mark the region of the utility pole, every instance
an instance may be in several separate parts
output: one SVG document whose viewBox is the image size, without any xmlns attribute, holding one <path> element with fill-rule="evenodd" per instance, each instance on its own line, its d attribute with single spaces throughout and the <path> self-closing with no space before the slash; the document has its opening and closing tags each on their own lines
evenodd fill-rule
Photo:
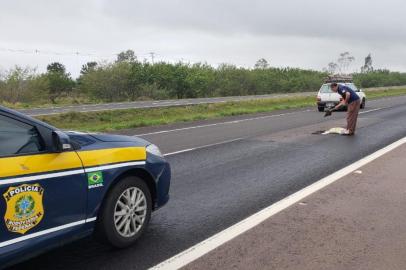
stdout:
<svg viewBox="0 0 406 270">
<path fill-rule="evenodd" d="M 151 61 L 153 65 L 154 63 L 154 59 L 155 53 L 153 52 L 148 53 L 150 54 L 151 58 Z"/>
</svg>

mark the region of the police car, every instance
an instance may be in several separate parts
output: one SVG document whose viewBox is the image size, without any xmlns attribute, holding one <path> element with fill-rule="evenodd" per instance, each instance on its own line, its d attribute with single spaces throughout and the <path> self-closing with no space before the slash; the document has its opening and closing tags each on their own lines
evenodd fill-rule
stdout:
<svg viewBox="0 0 406 270">
<path fill-rule="evenodd" d="M 152 212 L 167 203 L 171 176 L 170 167 L 156 146 L 140 138 L 114 135 L 66 132 L 12 110 L 0 106 L 0 200 L 0 268 L 36 255 L 48 249 L 66 242 L 95 233 L 101 240 L 118 248 L 124 248 L 134 243 L 148 225 Z"/>
<path fill-rule="evenodd" d="M 343 99 L 338 93 L 334 93 L 330 88 L 330 84 L 334 82 L 340 84 L 345 85 L 349 87 L 356 92 L 356 93 L 360 98 L 361 101 L 360 108 L 364 110 L 366 103 L 366 96 L 364 92 L 356 87 L 353 81 L 351 76 L 341 76 L 333 75 L 335 76 L 330 76 L 326 78 L 325 83 L 321 87 L 317 95 L 317 103 L 318 111 L 323 112 L 325 108 L 332 108 L 336 106 Z"/>
</svg>

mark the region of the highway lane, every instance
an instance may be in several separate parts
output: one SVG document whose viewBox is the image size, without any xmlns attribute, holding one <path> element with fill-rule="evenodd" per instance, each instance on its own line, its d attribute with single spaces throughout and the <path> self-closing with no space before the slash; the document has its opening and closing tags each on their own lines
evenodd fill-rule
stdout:
<svg viewBox="0 0 406 270">
<path fill-rule="evenodd" d="M 308 136 L 311 133 L 316 130 L 324 130 L 336 126 L 345 126 L 345 112 L 335 112 L 332 117 L 324 118 L 323 115 L 312 107 L 308 108 L 291 110 L 277 111 L 270 113 L 229 117 L 221 119 L 178 124 L 158 127 L 150 127 L 121 131 L 122 134 L 140 136 L 158 145 L 161 149 L 163 153 L 167 153 L 219 143 L 242 138 L 248 138 L 264 136 L 284 136 L 285 140 L 289 137 L 295 140 L 304 135 Z M 366 117 L 362 117 L 363 115 L 387 108 L 403 106 L 406 101 L 406 96 L 400 97 L 393 97 L 369 101 L 366 109 L 360 111 L 360 116 L 365 119 L 359 122 L 360 127 L 366 125 L 371 121 Z M 285 130 L 289 130 L 288 134 L 281 134 Z"/>
<path fill-rule="evenodd" d="M 335 113 L 331 118 L 322 118 L 323 114 L 315 112 L 314 108 L 295 111 L 287 111 L 264 115 L 234 117 L 220 120 L 199 122 L 198 127 L 192 123 L 165 127 L 133 130 L 124 132 L 128 134 L 148 133 L 142 136 L 160 145 L 165 154 L 196 148 L 197 149 L 167 156 L 173 168 L 173 180 L 171 190 L 171 200 L 167 206 L 154 213 L 150 226 L 146 233 L 135 246 L 124 250 L 115 250 L 102 245 L 91 239 L 85 239 L 53 251 L 15 267 L 15 269 L 118 269 L 146 269 L 235 223 L 257 211 L 271 204 L 366 155 L 406 135 L 406 97 L 370 101 L 361 115 L 356 136 L 350 137 L 331 135 L 311 135 L 314 131 L 344 124 L 344 112 Z"/>
<path fill-rule="evenodd" d="M 151 108 L 164 107 L 177 106 L 192 105 L 214 103 L 219 103 L 231 101 L 253 100 L 258 99 L 268 98 L 299 97 L 316 96 L 316 92 L 301 92 L 299 93 L 283 93 L 263 95 L 239 96 L 220 97 L 210 98 L 198 98 L 184 99 L 162 100 L 141 101 L 93 104 L 86 104 L 65 106 L 61 106 L 46 108 L 42 108 L 20 109 L 19 111 L 30 116 L 49 115 L 71 112 L 85 112 L 102 111 L 139 108 Z M 385 89 L 394 89 L 405 88 L 405 86 L 395 86 L 391 87 L 366 88 L 365 90 L 371 91 Z"/>
</svg>

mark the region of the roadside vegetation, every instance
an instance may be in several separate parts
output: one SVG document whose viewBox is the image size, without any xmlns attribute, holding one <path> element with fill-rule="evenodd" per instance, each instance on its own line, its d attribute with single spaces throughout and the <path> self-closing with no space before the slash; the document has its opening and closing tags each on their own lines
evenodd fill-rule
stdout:
<svg viewBox="0 0 406 270">
<path fill-rule="evenodd" d="M 313 106 L 315 108 L 315 97 L 292 97 L 290 98 L 280 98 L 233 102 L 214 104 L 206 104 L 186 106 L 159 108 L 137 109 L 92 112 L 82 113 L 72 112 L 64 114 L 44 116 L 36 117 L 42 120 L 60 128 L 68 130 L 89 131 L 112 131 L 116 130 L 175 123 L 209 119 L 213 119 L 230 116 L 268 112 L 276 110 L 285 109 L 301 108 Z M 367 96 L 368 100 L 385 96 L 406 95 L 406 89 L 395 89 L 391 90 L 383 90 L 367 92 Z"/>
<path fill-rule="evenodd" d="M 38 73 L 35 69 L 16 67 L 0 74 L 0 104 L 13 108 L 46 107 L 59 105 L 95 103 L 142 100 L 186 98 L 229 96 L 269 94 L 278 93 L 317 91 L 328 73 L 345 71 L 353 57 L 347 53 L 340 56 L 336 63 L 330 63 L 329 68 L 324 71 L 307 70 L 296 68 L 272 68 L 265 59 L 259 59 L 253 68 L 244 68 L 228 64 L 222 64 L 216 67 L 203 63 L 170 63 L 164 62 L 152 63 L 137 60 L 133 51 L 129 50 L 119 54 L 114 62 L 89 62 L 83 65 L 79 77 L 75 79 L 67 72 L 65 66 L 60 63 L 49 63 L 46 73 Z M 367 64 L 361 73 L 352 74 L 355 82 L 360 88 L 370 87 L 393 86 L 406 85 L 406 73 L 392 72 L 385 70 L 375 70 Z"/>
<path fill-rule="evenodd" d="M 367 98 L 368 100 L 380 98 L 385 97 L 399 96 L 406 95 L 406 88 L 401 88 L 403 89 L 387 89 L 375 91 L 365 91 L 367 96 Z"/>
</svg>

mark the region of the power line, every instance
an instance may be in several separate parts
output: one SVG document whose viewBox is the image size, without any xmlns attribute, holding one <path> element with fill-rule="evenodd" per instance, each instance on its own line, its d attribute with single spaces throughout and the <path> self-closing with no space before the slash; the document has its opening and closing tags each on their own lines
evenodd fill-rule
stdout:
<svg viewBox="0 0 406 270">
<path fill-rule="evenodd" d="M 0 52 L 17 53 L 29 54 L 34 55 L 46 55 L 67 56 L 74 56 L 95 57 L 113 57 L 118 55 L 118 53 L 106 54 L 100 55 L 102 54 L 83 52 L 78 51 L 70 52 L 64 52 L 47 50 L 31 49 L 30 50 L 26 49 L 18 49 L 6 48 L 2 47 L 4 48 L 0 48 Z"/>
<path fill-rule="evenodd" d="M 46 55 L 65 56 L 86 57 L 109 58 L 117 57 L 118 53 L 109 53 L 103 54 L 87 52 L 76 51 L 66 52 L 52 50 L 34 49 L 17 49 L 2 47 L 0 47 L 0 52 L 9 53 L 23 54 L 38 55 Z M 165 58 L 160 54 L 152 51 L 148 53 L 141 53 L 134 55 L 139 59 L 148 60 L 145 58 L 149 57 L 152 64 L 154 64 L 157 56 Z M 168 62 L 172 62 L 177 63 L 175 62 L 188 63 L 194 63 L 199 62 L 203 63 L 206 61 L 198 61 L 189 59 L 181 58 L 177 58 L 169 57 L 173 60 L 165 60 Z M 221 63 L 216 63 L 219 64 Z"/>
<path fill-rule="evenodd" d="M 88 57 L 109 58 L 116 57 L 121 53 L 100 54 L 96 53 L 82 52 L 78 51 L 68 52 L 64 52 L 51 50 L 29 49 L 17 49 L 0 47 L 0 54 L 1 52 L 10 53 L 15 53 L 35 55 L 46 55 L 65 56 Z M 152 64 L 156 63 L 155 62 L 155 59 L 158 54 L 155 52 L 148 52 L 150 53 L 145 53 L 135 54 L 136 58 L 140 59 L 144 58 L 146 61 L 146 57 L 150 57 Z"/>
</svg>

